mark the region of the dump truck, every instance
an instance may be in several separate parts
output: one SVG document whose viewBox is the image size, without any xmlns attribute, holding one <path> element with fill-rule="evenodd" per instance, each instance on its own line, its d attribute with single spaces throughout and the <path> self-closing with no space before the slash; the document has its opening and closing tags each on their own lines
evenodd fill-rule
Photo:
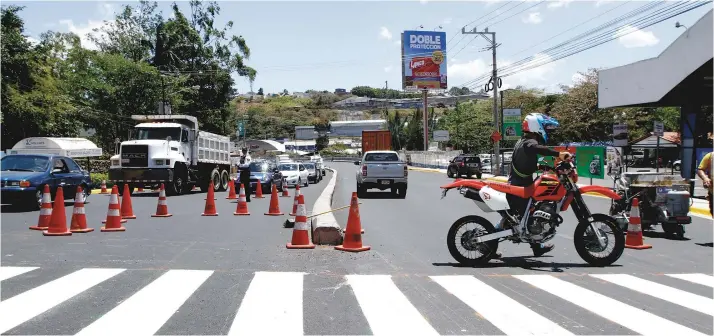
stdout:
<svg viewBox="0 0 714 336">
<path fill-rule="evenodd" d="M 365 153 L 369 151 L 387 151 L 392 150 L 391 136 L 391 132 L 387 130 L 378 130 L 374 131 L 362 131 L 362 153 Z"/>
<path fill-rule="evenodd" d="M 119 154 L 112 156 L 109 171 L 109 181 L 114 182 L 119 188 L 119 192 L 123 193 L 124 184 L 128 184 L 131 192 L 134 187 L 155 188 L 164 183 L 167 195 L 179 195 L 190 192 L 197 185 L 204 191 L 208 191 L 211 180 L 215 192 L 224 191 L 228 188 L 230 165 L 231 165 L 230 154 L 231 145 L 229 137 L 199 130 L 199 125 L 196 117 L 184 115 L 131 115 L 132 119 L 140 122 L 134 127 L 129 140 L 120 143 Z"/>
</svg>

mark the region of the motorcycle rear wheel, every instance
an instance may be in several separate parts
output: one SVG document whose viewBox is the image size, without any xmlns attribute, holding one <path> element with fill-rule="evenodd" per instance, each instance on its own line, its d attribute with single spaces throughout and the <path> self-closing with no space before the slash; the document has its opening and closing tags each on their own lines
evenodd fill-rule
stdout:
<svg viewBox="0 0 714 336">
<path fill-rule="evenodd" d="M 613 235 L 608 238 L 608 246 L 611 239 L 614 239 L 614 245 L 612 251 L 608 254 L 601 256 L 596 256 L 592 254 L 588 248 L 590 241 L 586 240 L 587 236 L 585 236 L 586 232 L 590 229 L 590 222 L 582 222 L 577 225 L 573 237 L 575 248 L 580 257 L 589 264 L 593 266 L 600 267 L 609 266 L 618 260 L 624 251 L 625 243 L 625 236 L 615 220 L 610 216 L 602 214 L 592 214 L 592 222 L 603 223 L 612 231 Z"/>
<path fill-rule="evenodd" d="M 495 256 L 498 248 L 498 240 L 493 240 L 477 244 L 487 251 L 486 253 L 482 253 L 480 257 L 471 258 L 463 255 L 459 250 L 457 244 L 457 239 L 459 239 L 459 244 L 465 248 L 470 248 L 461 244 L 461 237 L 456 236 L 460 228 L 470 223 L 474 223 L 482 227 L 486 232 L 478 236 L 496 232 L 495 228 L 489 221 L 482 217 L 473 215 L 462 217 L 452 224 L 447 235 L 447 247 L 452 257 L 458 262 L 463 265 L 472 267 L 486 264 L 491 259 Z"/>
</svg>

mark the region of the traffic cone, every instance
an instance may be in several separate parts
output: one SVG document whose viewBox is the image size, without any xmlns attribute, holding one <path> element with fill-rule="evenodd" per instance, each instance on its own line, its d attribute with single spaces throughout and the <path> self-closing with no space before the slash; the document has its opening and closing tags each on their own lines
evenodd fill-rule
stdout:
<svg viewBox="0 0 714 336">
<path fill-rule="evenodd" d="M 171 217 L 172 215 L 168 213 L 167 202 L 164 183 L 163 185 L 163 182 L 160 186 L 159 196 L 156 213 L 151 215 L 151 217 Z"/>
<path fill-rule="evenodd" d="M 120 206 L 118 192 L 118 188 L 115 184 L 112 188 L 112 192 L 110 198 L 106 219 L 101 222 L 106 223 L 105 226 L 101 227 L 100 231 L 104 232 L 108 232 L 125 231 L 125 227 L 120 225 L 128 220 L 121 218 L 120 210 Z"/>
<path fill-rule="evenodd" d="M 103 180 L 101 184 L 101 189 L 100 194 L 107 194 L 109 193 L 107 189 L 106 182 L 106 180 Z"/>
<path fill-rule="evenodd" d="M 257 183 L 256 185 L 256 189 L 254 198 L 264 198 L 264 196 L 262 190 L 262 185 L 261 183 Z"/>
<path fill-rule="evenodd" d="M 237 199 L 237 197 L 235 189 L 235 184 L 233 180 L 234 179 L 229 179 L 229 183 L 228 181 L 229 187 L 229 196 L 225 198 L 231 200 Z"/>
<path fill-rule="evenodd" d="M 652 246 L 644 243 L 643 235 L 641 225 L 641 221 L 639 209 L 639 202 L 638 198 L 634 198 L 632 203 L 630 215 L 628 228 L 626 236 L 625 247 L 633 249 L 647 249 L 652 248 Z"/>
<path fill-rule="evenodd" d="M 241 183 L 240 187 L 239 194 L 238 202 L 236 212 L 235 210 L 234 215 L 241 216 L 251 215 L 250 214 L 248 208 L 247 202 L 246 201 L 246 197 L 244 185 Z"/>
<path fill-rule="evenodd" d="M 315 245 L 310 241 L 309 234 L 309 226 L 307 222 L 307 214 L 304 202 L 304 196 L 300 195 L 298 199 L 298 206 L 291 242 L 286 244 L 287 249 L 314 249 Z"/>
<path fill-rule="evenodd" d="M 298 205 L 298 198 L 301 194 L 299 185 L 296 185 L 295 195 L 294 198 L 294 202 L 292 210 L 292 212 L 288 215 L 292 216 L 296 216 L 297 207 Z"/>
<path fill-rule="evenodd" d="M 283 179 L 282 186 L 282 193 L 281 197 L 290 197 L 289 192 L 287 186 L 286 179 Z"/>
<path fill-rule="evenodd" d="M 346 227 L 343 244 L 341 245 L 335 246 L 335 249 L 350 252 L 360 252 L 370 250 L 371 246 L 363 246 L 362 242 L 361 225 L 357 193 L 353 191 L 352 196 L 350 210 Z"/>
<path fill-rule="evenodd" d="M 69 236 L 73 234 L 68 230 L 64 206 L 64 200 L 63 189 L 61 187 L 57 189 L 51 217 L 48 229 L 42 232 L 44 236 Z"/>
<path fill-rule="evenodd" d="M 279 216 L 283 215 L 279 208 L 279 203 L 277 191 L 277 187 L 274 185 L 272 185 L 271 199 L 270 201 L 269 212 L 264 214 L 266 215 L 275 216 Z"/>
<path fill-rule="evenodd" d="M 52 214 L 52 203 L 50 190 L 48 185 L 45 185 L 43 190 L 42 201 L 39 218 L 37 226 L 32 226 L 28 229 L 34 230 L 38 230 L 43 231 L 48 229 L 50 222 Z"/>
<path fill-rule="evenodd" d="M 71 218 L 70 231 L 74 233 L 85 233 L 94 231 L 94 228 L 87 228 L 86 214 L 84 204 L 85 199 L 82 187 L 78 185 L 74 203 L 73 214 Z"/>
<path fill-rule="evenodd" d="M 216 211 L 214 192 L 214 185 L 212 180 L 209 185 L 209 189 L 207 194 L 205 206 L 204 211 L 201 216 L 217 216 L 218 214 Z"/>
<path fill-rule="evenodd" d="M 130 192 L 128 184 L 124 184 L 124 190 L 122 198 L 121 207 L 121 213 L 122 219 L 136 219 L 136 217 L 133 213 L 133 209 L 132 204 Z"/>
</svg>

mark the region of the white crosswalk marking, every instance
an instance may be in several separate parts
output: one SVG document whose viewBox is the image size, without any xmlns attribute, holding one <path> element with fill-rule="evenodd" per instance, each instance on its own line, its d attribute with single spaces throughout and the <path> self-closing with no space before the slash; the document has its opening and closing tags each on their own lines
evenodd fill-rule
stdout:
<svg viewBox="0 0 714 336">
<path fill-rule="evenodd" d="M 304 273 L 288 272 L 256 272 L 255 276 L 251 282 L 231 327 L 228 335 L 303 335 L 303 279 Z"/>
<path fill-rule="evenodd" d="M 472 276 L 456 275 L 458 276 L 431 276 L 432 279 L 481 315 L 507 335 L 573 335 L 572 333 L 526 307 Z"/>
<path fill-rule="evenodd" d="M 702 313 L 714 316 L 714 300 L 654 282 L 625 274 L 591 274 L 590 276 L 597 278 L 646 294 L 665 300 Z"/>
<path fill-rule="evenodd" d="M 714 276 L 697 273 L 692 274 L 665 274 L 668 276 L 691 282 L 710 287 L 714 287 Z"/>
<path fill-rule="evenodd" d="M 346 275 L 347 279 L 367 320 L 374 335 L 439 335 L 394 283 L 389 275 Z"/>
<path fill-rule="evenodd" d="M 7 266 L 3 266 L 1 267 L 0 268 L 0 281 L 1 281 L 23 274 L 29 272 L 33 270 L 38 269 L 38 267 L 17 267 Z"/>
<path fill-rule="evenodd" d="M 210 277 L 213 271 L 190 270 L 170 270 L 132 296 L 115 308 L 81 331 L 76 335 L 154 335 L 169 318 L 176 312 L 198 287 Z"/>
<path fill-rule="evenodd" d="M 0 302 L 0 333 L 4 333 L 59 304 L 92 287 L 124 271 L 124 269 L 117 269 L 87 268 L 75 272 L 40 286 L 11 298 Z"/>
<path fill-rule="evenodd" d="M 588 310 L 623 326 L 642 335 L 706 335 L 685 327 L 632 306 L 623 303 L 600 294 L 549 275 L 515 275 L 514 277 Z"/>
</svg>

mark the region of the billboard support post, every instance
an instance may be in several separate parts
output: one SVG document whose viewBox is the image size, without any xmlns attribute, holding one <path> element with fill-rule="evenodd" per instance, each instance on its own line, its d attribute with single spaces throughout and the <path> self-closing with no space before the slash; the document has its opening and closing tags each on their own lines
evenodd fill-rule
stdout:
<svg viewBox="0 0 714 336">
<path fill-rule="evenodd" d="M 423 122 L 424 136 L 423 134 L 424 140 L 424 151 L 428 151 L 429 147 L 428 146 L 429 142 L 428 131 L 428 91 L 427 87 L 422 90 L 423 96 L 423 109 L 422 107 L 423 115 Z"/>
</svg>

